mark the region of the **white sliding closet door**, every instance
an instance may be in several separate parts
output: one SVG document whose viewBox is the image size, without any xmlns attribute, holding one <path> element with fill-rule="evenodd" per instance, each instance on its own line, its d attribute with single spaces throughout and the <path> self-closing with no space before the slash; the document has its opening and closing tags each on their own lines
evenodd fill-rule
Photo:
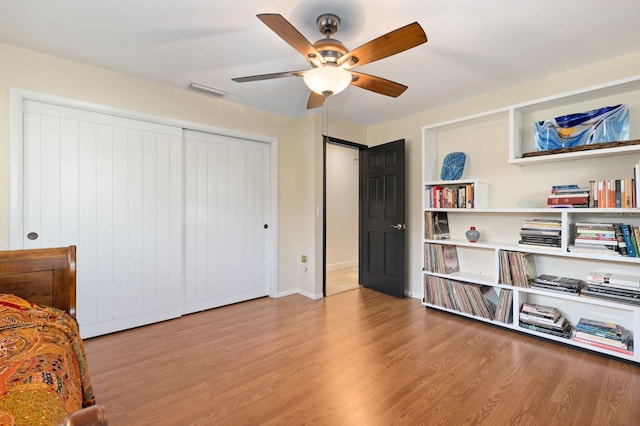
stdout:
<svg viewBox="0 0 640 426">
<path fill-rule="evenodd" d="M 77 245 L 77 313 L 82 336 L 89 337 L 179 316 L 183 293 L 182 282 L 183 164 L 182 129 L 178 128 L 38 102 L 25 100 L 23 104 L 23 185 L 23 248 Z"/>
<path fill-rule="evenodd" d="M 273 258 L 268 253 L 270 183 L 270 144 L 241 138 L 193 131 L 185 131 L 185 295 L 183 314 L 268 295 Z"/>
</svg>

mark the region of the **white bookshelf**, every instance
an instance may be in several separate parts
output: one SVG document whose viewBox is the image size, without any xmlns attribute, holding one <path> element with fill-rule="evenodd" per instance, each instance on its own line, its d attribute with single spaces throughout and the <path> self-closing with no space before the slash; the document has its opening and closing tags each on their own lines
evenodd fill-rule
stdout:
<svg viewBox="0 0 640 426">
<path fill-rule="evenodd" d="M 499 282 L 499 252 L 503 250 L 528 253 L 537 273 L 584 279 L 591 270 L 602 269 L 640 277 L 640 258 L 568 252 L 568 246 L 573 243 L 575 222 L 621 222 L 640 226 L 640 209 L 605 209 L 499 208 L 491 208 L 488 182 L 492 176 L 469 177 L 464 175 L 460 183 L 472 182 L 482 188 L 477 192 L 484 199 L 476 201 L 476 209 L 431 209 L 426 198 L 430 186 L 457 183 L 438 181 L 439 171 L 438 138 L 440 133 L 474 128 L 486 122 L 497 122 L 504 125 L 504 143 L 509 143 L 509 157 L 506 164 L 515 166 L 610 156 L 640 155 L 640 144 L 579 152 L 522 158 L 522 153 L 533 151 L 533 121 L 618 103 L 628 103 L 632 122 L 640 116 L 640 75 L 584 89 L 510 106 L 423 127 L 423 220 L 425 211 L 447 210 L 451 240 L 422 240 L 422 244 L 448 244 L 456 247 L 461 271 L 450 274 L 437 273 L 423 269 L 423 280 L 433 277 L 493 287 L 498 294 L 505 288 L 513 291 L 513 323 L 503 323 L 478 317 L 448 308 L 423 302 L 426 306 L 491 323 L 498 326 L 629 361 L 640 363 L 640 349 L 629 355 L 576 342 L 572 340 L 519 327 L 518 314 L 523 303 L 533 303 L 557 307 L 573 326 L 582 318 L 616 323 L 631 331 L 635 341 L 640 340 L 640 305 L 586 297 L 541 289 L 506 286 Z M 520 228 L 525 220 L 534 218 L 561 220 L 561 247 L 556 250 L 518 246 Z M 464 232 L 473 225 L 482 233 L 478 243 L 467 242 Z M 629 139 L 640 139 L 640 130 L 631 127 Z"/>
</svg>

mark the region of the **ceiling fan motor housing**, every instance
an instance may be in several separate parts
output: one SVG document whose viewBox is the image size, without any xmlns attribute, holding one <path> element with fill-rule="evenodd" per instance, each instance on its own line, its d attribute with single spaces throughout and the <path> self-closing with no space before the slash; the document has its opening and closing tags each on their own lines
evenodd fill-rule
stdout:
<svg viewBox="0 0 640 426">
<path fill-rule="evenodd" d="M 338 40 L 334 39 L 327 38 L 316 41 L 313 45 L 316 49 L 324 58 L 327 62 L 331 62 L 336 63 L 339 58 L 348 52 L 344 45 Z"/>
<path fill-rule="evenodd" d="M 340 20 L 338 16 L 334 14 L 323 14 L 318 17 L 316 21 L 317 26 L 319 31 L 323 36 L 328 37 L 334 34 L 339 30 Z"/>
<path fill-rule="evenodd" d="M 339 30 L 340 20 L 338 16 L 334 14 L 323 14 L 318 17 L 316 21 L 319 32 L 326 37 L 317 41 L 313 45 L 316 49 L 324 58 L 326 62 L 336 63 L 339 58 L 348 52 L 344 45 L 338 40 L 329 38 Z"/>
</svg>

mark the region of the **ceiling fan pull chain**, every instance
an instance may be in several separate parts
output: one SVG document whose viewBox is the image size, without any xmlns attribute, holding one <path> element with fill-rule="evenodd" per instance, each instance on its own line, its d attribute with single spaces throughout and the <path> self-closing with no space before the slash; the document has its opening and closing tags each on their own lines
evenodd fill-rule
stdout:
<svg viewBox="0 0 640 426">
<path fill-rule="evenodd" d="M 328 116 L 329 108 L 329 100 L 332 96 L 325 96 L 325 101 L 322 106 L 323 110 L 322 118 L 323 124 L 323 132 L 324 134 L 328 139 L 329 135 L 329 120 Z"/>
</svg>

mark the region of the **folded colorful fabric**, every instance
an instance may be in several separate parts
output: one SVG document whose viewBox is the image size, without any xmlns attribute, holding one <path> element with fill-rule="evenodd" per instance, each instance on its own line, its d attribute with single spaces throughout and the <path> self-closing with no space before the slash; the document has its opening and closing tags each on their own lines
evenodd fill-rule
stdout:
<svg viewBox="0 0 640 426">
<path fill-rule="evenodd" d="M 4 294 L 0 296 L 0 424 L 30 425 L 54 425 L 70 413 L 95 403 L 91 382 L 88 372 L 84 348 L 76 321 L 64 311 L 54 308 L 31 303 L 14 295 Z"/>
</svg>

